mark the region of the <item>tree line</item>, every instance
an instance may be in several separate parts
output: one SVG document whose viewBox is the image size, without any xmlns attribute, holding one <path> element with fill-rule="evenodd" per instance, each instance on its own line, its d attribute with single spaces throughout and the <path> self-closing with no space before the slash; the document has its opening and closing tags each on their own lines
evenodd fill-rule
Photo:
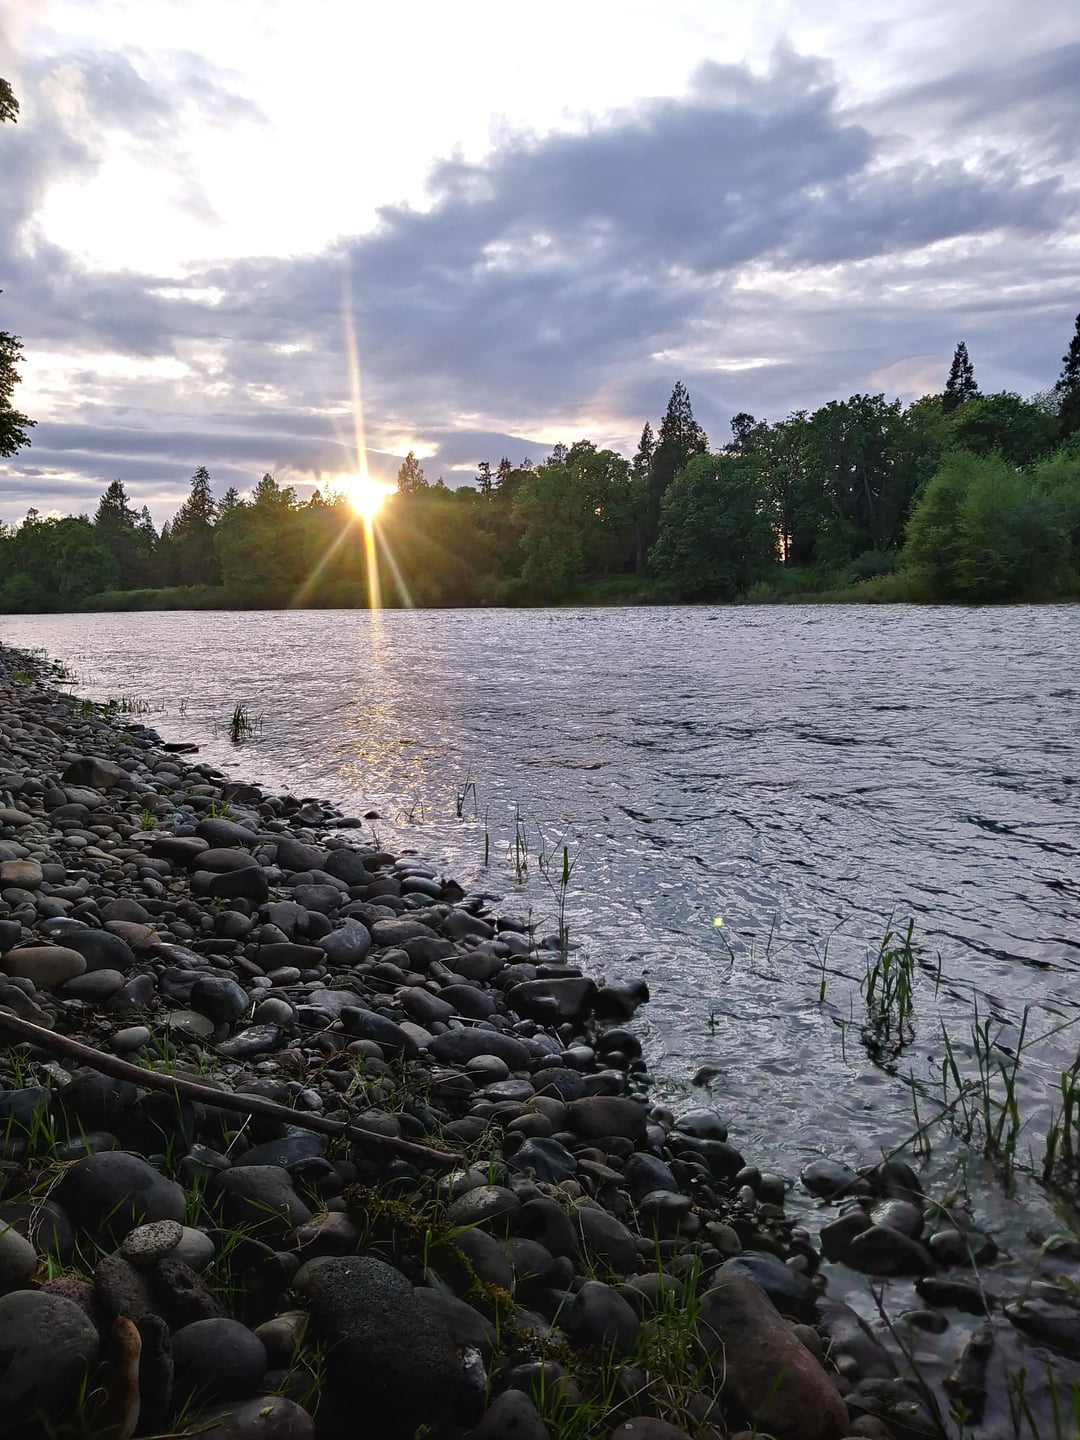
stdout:
<svg viewBox="0 0 1080 1440">
<path fill-rule="evenodd" d="M 397 490 L 376 521 L 375 536 L 382 603 L 393 605 L 551 604 L 569 601 L 769 599 L 843 592 L 870 599 L 995 601 L 1080 594 L 1080 315 L 1054 386 L 1029 400 L 1010 392 L 981 394 L 966 343 L 958 343 L 943 390 L 909 404 L 863 393 L 770 423 L 743 411 L 732 419 L 730 440 L 712 449 L 680 381 L 656 430 L 646 422 L 632 459 L 583 439 L 556 447 L 541 464 L 481 461 L 473 485 L 431 484 L 412 452 L 399 467 Z M 316 493 L 305 502 L 267 473 L 244 498 L 234 488 L 217 497 L 205 466 L 193 474 L 187 500 L 158 533 L 147 507 L 135 509 L 120 479 L 108 485 L 93 516 L 44 517 L 32 509 L 18 526 L 0 526 L 0 611 L 207 605 L 364 605 L 376 594 L 364 528 L 345 497 Z M 33 421 L 13 407 L 22 343 L 0 330 L 0 458 L 29 445 Z M 0 79 L 0 121 L 16 122 L 19 107 L 8 83 Z"/>
<path fill-rule="evenodd" d="M 383 604 L 441 606 L 611 601 L 778 599 L 843 591 L 867 599 L 996 601 L 1077 594 L 1080 571 L 1080 318 L 1054 388 L 1030 400 L 1008 392 L 981 395 L 965 344 L 958 345 L 944 390 L 909 404 L 861 394 L 771 423 L 742 412 L 734 417 L 728 442 L 713 450 L 679 382 L 655 431 L 647 422 L 632 459 L 583 439 L 555 447 L 542 463 L 481 462 L 473 484 L 454 489 L 429 480 L 412 452 L 401 463 L 396 488 L 373 527 Z M 20 525 L 0 528 L 0 609 L 10 611 L 126 605 L 357 606 L 373 598 L 363 525 L 344 496 L 313 495 L 305 502 L 267 473 L 245 498 L 232 489 L 216 499 L 208 470 L 197 468 L 184 504 L 158 534 L 146 507 L 136 511 L 119 479 L 108 485 L 92 517 L 43 518 L 32 510 Z"/>
</svg>

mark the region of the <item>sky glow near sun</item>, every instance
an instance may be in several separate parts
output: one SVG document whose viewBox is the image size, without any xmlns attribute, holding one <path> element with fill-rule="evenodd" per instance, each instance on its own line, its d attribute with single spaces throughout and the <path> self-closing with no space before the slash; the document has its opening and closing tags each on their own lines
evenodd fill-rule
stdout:
<svg viewBox="0 0 1080 1440">
<path fill-rule="evenodd" d="M 741 409 L 766 419 L 880 387 L 907 400 L 942 382 L 955 342 L 966 339 L 981 387 L 1033 392 L 1053 384 L 1080 300 L 1080 115 L 1075 104 L 1080 48 L 1073 0 L 954 0 L 793 0 L 549 1 L 541 14 L 492 0 L 372 8 L 340 0 L 41 0 L 0 2 L 0 69 L 22 104 L 18 124 L 0 127 L 0 328 L 22 336 L 28 356 L 16 402 L 39 422 L 30 448 L 0 464 L 0 521 L 38 509 L 92 513 L 103 487 L 118 476 L 160 522 L 170 516 L 196 466 L 207 464 L 216 490 L 248 490 L 265 470 L 303 495 L 359 474 L 390 483 L 407 449 L 451 486 L 473 481 L 479 461 L 543 459 L 553 443 L 587 436 L 631 454 L 646 418 L 655 424 L 677 379 L 689 386 L 696 414 L 717 446 Z"/>
</svg>

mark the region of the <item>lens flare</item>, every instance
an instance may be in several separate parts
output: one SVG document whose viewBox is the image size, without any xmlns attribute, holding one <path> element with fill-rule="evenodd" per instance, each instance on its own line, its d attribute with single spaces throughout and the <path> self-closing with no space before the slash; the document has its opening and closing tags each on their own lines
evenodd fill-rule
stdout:
<svg viewBox="0 0 1080 1440">
<path fill-rule="evenodd" d="M 389 493 L 389 488 L 365 475 L 358 475 L 346 481 L 345 494 L 351 506 L 369 526 L 382 507 Z"/>
</svg>

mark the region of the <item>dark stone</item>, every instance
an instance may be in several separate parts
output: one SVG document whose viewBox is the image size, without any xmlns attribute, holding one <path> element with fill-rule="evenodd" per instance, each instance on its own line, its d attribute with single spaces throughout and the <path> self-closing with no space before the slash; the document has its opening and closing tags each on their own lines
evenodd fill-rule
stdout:
<svg viewBox="0 0 1080 1440">
<path fill-rule="evenodd" d="M 380 1046 L 387 1058 L 415 1059 L 420 1054 L 416 1041 L 396 1023 L 370 1010 L 348 1007 L 341 1010 L 341 1022 L 347 1034 L 354 1037 L 373 1041 Z"/>
<path fill-rule="evenodd" d="M 120 1256 L 114 1254 L 102 1257 L 95 1267 L 93 1276 L 95 1297 L 104 1315 L 111 1321 L 120 1316 L 126 1316 L 137 1323 L 158 1310 L 149 1284 L 144 1274 Z"/>
<path fill-rule="evenodd" d="M 467 1191 L 451 1203 L 446 1212 L 447 1220 L 453 1226 L 468 1226 L 479 1225 L 505 1233 L 512 1218 L 520 1208 L 520 1201 L 513 1191 L 501 1186 L 487 1185 Z"/>
<path fill-rule="evenodd" d="M 319 847 L 302 842 L 289 835 L 283 835 L 278 838 L 275 859 L 278 866 L 283 870 L 290 873 L 298 873 L 314 870 L 324 870 L 329 857 L 327 852 Z"/>
<path fill-rule="evenodd" d="M 139 1425 L 144 1434 L 156 1434 L 167 1430 L 172 1411 L 172 1392 L 173 1370 L 170 1334 L 166 1321 L 159 1315 L 153 1314 L 136 1323 L 142 1346 L 139 1365 L 139 1379 L 140 1399 Z"/>
<path fill-rule="evenodd" d="M 861 1190 L 856 1189 L 860 1177 L 849 1167 L 841 1162 L 823 1158 L 812 1162 L 803 1169 L 800 1177 L 804 1186 L 813 1194 L 825 1198 L 830 1198 L 842 1194 L 850 1194 L 866 1193 L 869 1189 L 869 1185 L 864 1185 Z"/>
<path fill-rule="evenodd" d="M 209 1402 L 250 1397 L 260 1390 L 267 1367 L 266 1351 L 261 1341 L 244 1326 L 232 1319 L 206 1319 L 184 1326 L 173 1334 L 174 1393 L 179 1402 L 194 1395 Z"/>
<path fill-rule="evenodd" d="M 416 1299 L 431 1312 L 436 1319 L 444 1324 L 453 1340 L 459 1348 L 472 1347 L 478 1350 L 486 1364 L 490 1363 L 498 1345 L 497 1333 L 493 1325 L 475 1309 L 464 1301 L 436 1290 L 419 1287 L 413 1291 Z"/>
<path fill-rule="evenodd" d="M 50 1091 L 43 1086 L 30 1086 L 19 1089 L 0 1092 L 0 1135 L 15 1131 L 28 1131 L 48 1114 L 50 1101 Z"/>
<path fill-rule="evenodd" d="M 635 1345 L 641 1326 L 640 1317 L 618 1292 L 602 1282 L 591 1280 L 585 1282 L 575 1297 L 565 1321 L 565 1329 L 573 1344 L 579 1348 L 601 1347 L 605 1352 L 629 1353 Z"/>
<path fill-rule="evenodd" d="M 226 1314 L 222 1301 L 210 1290 L 197 1273 L 181 1260 L 170 1255 L 158 1260 L 152 1267 L 154 1288 L 162 1310 L 173 1328 L 222 1317 Z"/>
<path fill-rule="evenodd" d="M 669 1165 L 656 1156 L 643 1152 L 636 1152 L 630 1156 L 624 1167 L 623 1178 L 635 1204 L 647 1194 L 664 1190 L 678 1193 L 680 1188 Z"/>
<path fill-rule="evenodd" d="M 647 1112 L 644 1106 L 636 1100 L 620 1096 L 594 1095 L 571 1102 L 568 1106 L 568 1127 L 585 1140 L 603 1140 L 613 1136 L 637 1142 L 644 1140 L 647 1121 Z"/>
<path fill-rule="evenodd" d="M 1080 1310 L 1066 1304 L 1055 1304 L 1039 1299 L 1029 1299 L 1018 1304 L 1005 1307 L 1005 1314 L 1012 1324 L 1039 1343 L 1072 1360 L 1080 1360 Z"/>
<path fill-rule="evenodd" d="M 344 881 L 349 885 L 366 885 L 371 877 L 371 872 L 366 868 L 362 855 L 346 847 L 342 847 L 331 851 L 321 867 L 326 873 Z"/>
<path fill-rule="evenodd" d="M 925 1276 L 915 1280 L 915 1290 L 929 1304 L 947 1309 L 953 1309 L 975 1315 L 986 1314 L 988 1304 L 993 1304 L 976 1283 L 933 1276 Z"/>
<path fill-rule="evenodd" d="M 150 858 L 166 859 L 172 863 L 186 866 L 193 864 L 200 853 L 209 849 L 209 843 L 206 839 L 196 836 L 166 836 L 155 840 L 150 847 Z"/>
<path fill-rule="evenodd" d="M 38 1291 L 19 1291 L 0 1298 L 0 1424 L 5 1439 L 16 1436 L 39 1437 L 46 1431 L 42 1422 L 70 1416 L 82 1386 L 98 1359 L 99 1341 L 96 1328 L 83 1310 L 70 1299 Z"/>
<path fill-rule="evenodd" d="M 581 1204 L 574 1213 L 573 1218 L 581 1238 L 581 1251 L 596 1267 L 614 1272 L 621 1277 L 634 1270 L 637 1257 L 637 1246 L 633 1234 L 616 1218 L 604 1210 Z"/>
<path fill-rule="evenodd" d="M 799 1321 L 812 1322 L 815 1315 L 816 1290 L 807 1277 L 788 1268 L 783 1262 L 773 1255 L 747 1250 L 723 1263 L 710 1277 L 710 1284 L 714 1286 L 724 1284 L 727 1280 L 742 1277 L 754 1282 L 763 1291 L 781 1314 Z"/>
<path fill-rule="evenodd" d="M 252 867 L 224 873 L 197 872 L 193 878 L 193 889 L 212 898 L 232 899 L 243 898 L 262 904 L 269 896 L 269 880 L 266 870 L 261 867 Z"/>
<path fill-rule="evenodd" d="M 899 1231 L 883 1225 L 873 1225 L 853 1238 L 843 1259 L 849 1267 L 866 1274 L 885 1276 L 906 1275 L 924 1275 L 934 1270 L 933 1260 L 928 1250 L 917 1241 Z"/>
<path fill-rule="evenodd" d="M 427 1049 L 427 1053 L 435 1060 L 442 1064 L 463 1064 L 479 1055 L 494 1055 L 503 1060 L 511 1070 L 527 1070 L 529 1066 L 529 1052 L 520 1040 L 501 1032 L 480 1028 L 450 1030 L 436 1037 Z"/>
<path fill-rule="evenodd" d="M 521 1016 L 541 1021 L 553 1020 L 557 1022 L 580 1020 L 589 1010 L 597 990 L 595 982 L 585 977 L 568 977 L 555 979 L 538 979 L 513 986 L 507 993 L 506 1000 L 511 1009 Z"/>
<path fill-rule="evenodd" d="M 472 1433 L 472 1440 L 551 1440 L 550 1432 L 540 1417 L 533 1400 L 521 1389 L 509 1389 L 493 1401 Z"/>
<path fill-rule="evenodd" d="M 197 835 L 214 847 L 249 846 L 256 844 L 259 838 L 252 830 L 233 821 L 222 818 L 206 818 L 199 821 L 196 826 Z"/>
<path fill-rule="evenodd" d="M 455 1419 L 472 1419 L 479 1408 L 480 1390 L 466 1375 L 459 1350 L 444 1319 L 417 1298 L 405 1277 L 380 1260 L 365 1258 L 329 1259 L 307 1269 L 302 1289 L 311 1318 L 313 1335 L 329 1346 L 327 1371 L 329 1399 L 342 1418 L 363 1415 L 366 1428 L 387 1440 L 410 1440 L 419 1424 L 445 1425 Z"/>
<path fill-rule="evenodd" d="M 235 1167 L 219 1175 L 216 1186 L 221 1197 L 223 1217 L 227 1224 L 239 1226 L 271 1245 L 288 1239 L 295 1228 L 311 1220 L 311 1212 L 295 1193 L 288 1173 L 281 1167 L 269 1165 Z"/>
<path fill-rule="evenodd" d="M 124 974 L 130 971 L 136 963 L 135 954 L 125 940 L 109 931 L 87 929 L 71 932 L 65 936 L 65 946 L 80 953 L 85 958 L 87 971 L 114 970 Z"/>
<path fill-rule="evenodd" d="M 315 1420 L 298 1402 L 279 1394 L 269 1394 L 224 1408 L 215 1407 L 195 1417 L 191 1433 L 198 1436 L 198 1440 L 315 1440 Z"/>
<path fill-rule="evenodd" d="M 538 1180 L 553 1183 L 572 1178 L 577 1174 L 578 1162 L 565 1146 L 552 1138 L 536 1137 L 526 1139 L 514 1153 L 509 1162 L 510 1169 L 517 1171 L 531 1171 Z"/>
<path fill-rule="evenodd" d="M 189 1002 L 190 1007 L 209 1018 L 216 1024 L 231 1024 L 239 1020 L 248 1010 L 251 998 L 241 985 L 228 976 L 205 976 L 197 979 L 191 988 Z"/>
<path fill-rule="evenodd" d="M 118 1244 L 132 1228 L 149 1221 L 171 1219 L 183 1222 L 186 1211 L 185 1194 L 178 1184 L 162 1176 L 144 1160 L 122 1151 L 104 1151 L 75 1161 L 64 1173 L 56 1189 L 55 1198 L 76 1226 L 100 1239 Z"/>
<path fill-rule="evenodd" d="M 456 982 L 443 986 L 439 993 L 441 999 L 452 1006 L 456 1015 L 474 1020 L 486 1020 L 496 1013 L 498 1007 L 495 1000 L 488 991 L 471 984 Z"/>
</svg>

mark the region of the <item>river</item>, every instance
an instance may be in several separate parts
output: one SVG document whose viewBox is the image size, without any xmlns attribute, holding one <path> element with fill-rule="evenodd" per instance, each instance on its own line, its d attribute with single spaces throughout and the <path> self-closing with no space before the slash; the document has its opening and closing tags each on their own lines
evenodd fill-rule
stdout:
<svg viewBox="0 0 1080 1440">
<path fill-rule="evenodd" d="M 203 757 L 241 778 L 338 803 L 390 849 L 414 849 L 549 934 L 556 929 L 566 847 L 565 916 L 582 965 L 609 978 L 645 973 L 653 999 L 639 1015 L 659 1096 L 718 1105 L 746 1153 L 786 1170 L 820 1152 L 862 1162 L 913 1129 L 910 1072 L 929 1106 L 940 1073 L 943 1024 L 963 1054 L 976 1004 L 1008 1048 L 1026 1004 L 1032 1037 L 1080 1016 L 1080 664 L 1080 607 L 997 608 L 802 606 L 457 611 L 181 613 L 0 617 L 0 641 L 44 650 L 76 671 L 75 693 L 142 701 L 163 738 L 197 742 Z M 859 1038 L 866 1005 L 858 984 L 892 917 L 894 930 L 913 920 L 918 963 L 913 1040 L 895 1063 L 875 1064 Z M 1020 1088 L 1034 1158 L 1059 1072 L 1075 1058 L 1080 1027 L 1068 1027 L 1025 1053 Z M 261 722 L 252 738 L 234 746 L 224 726 L 239 701 Z M 935 1136 L 935 1164 L 956 1165 L 955 1146 Z M 715 1076 L 696 1088 L 692 1076 L 707 1065 Z"/>
</svg>

